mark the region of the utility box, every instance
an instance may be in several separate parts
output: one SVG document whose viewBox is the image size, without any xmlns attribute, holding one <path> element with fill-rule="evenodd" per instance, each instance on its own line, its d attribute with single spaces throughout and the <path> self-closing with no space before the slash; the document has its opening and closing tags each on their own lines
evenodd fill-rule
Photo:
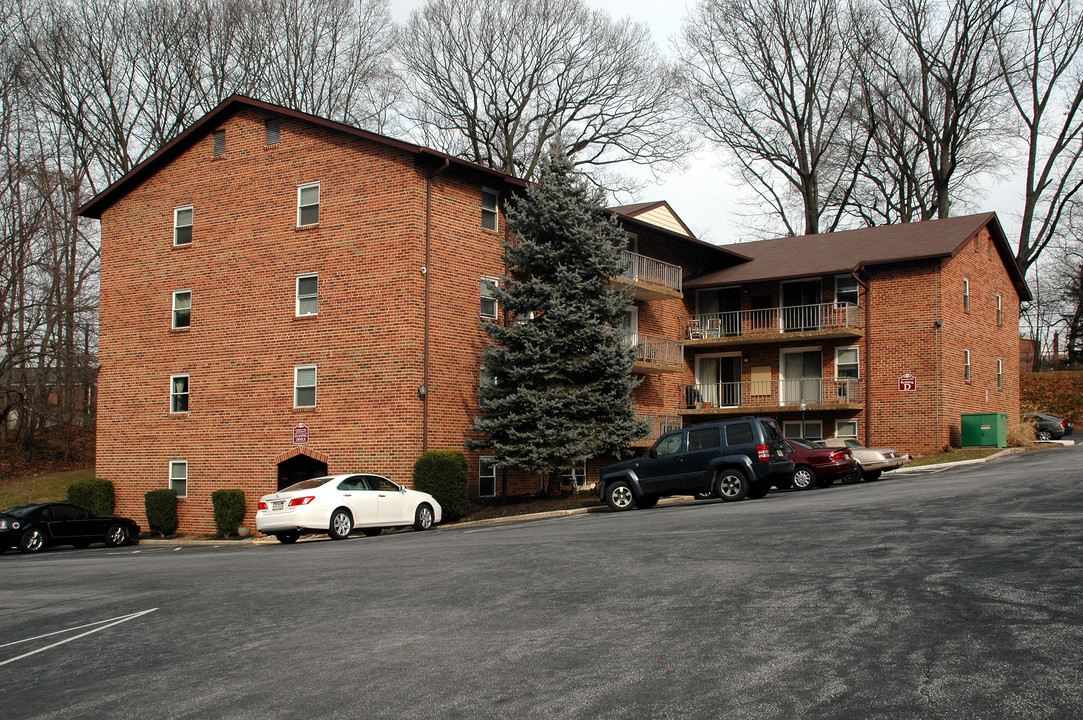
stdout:
<svg viewBox="0 0 1083 720">
<path fill-rule="evenodd" d="M 1002 449 L 1007 446 L 1007 413 L 973 413 L 961 415 L 961 443 L 962 447 L 979 446 L 994 446 Z"/>
</svg>

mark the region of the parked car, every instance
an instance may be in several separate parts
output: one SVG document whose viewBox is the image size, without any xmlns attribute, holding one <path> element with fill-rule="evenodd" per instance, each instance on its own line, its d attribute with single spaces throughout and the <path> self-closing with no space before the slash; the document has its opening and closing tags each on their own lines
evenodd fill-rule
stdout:
<svg viewBox="0 0 1083 720">
<path fill-rule="evenodd" d="M 661 496 L 711 493 L 729 501 L 764 497 L 774 483 L 790 477 L 794 465 L 786 453 L 787 448 L 775 422 L 768 418 L 744 417 L 691 426 L 662 435 L 644 456 L 606 466 L 602 469 L 596 492 L 614 511 L 653 507 Z"/>
<path fill-rule="evenodd" d="M 95 542 L 102 542 L 111 548 L 137 543 L 140 527 L 131 519 L 114 516 L 98 516 L 76 505 L 66 502 L 26 503 L 0 512 L 0 554 L 12 547 L 17 547 L 22 553 L 34 553 L 52 545 L 71 545 L 77 548 L 84 548 Z"/>
<path fill-rule="evenodd" d="M 816 487 L 828 487 L 838 479 L 847 484 L 858 483 L 861 478 L 861 468 L 849 448 L 829 448 L 816 445 L 813 441 L 798 439 L 787 439 L 786 442 L 790 449 L 790 456 L 795 465 L 791 485 L 798 490 L 807 490 Z"/>
<path fill-rule="evenodd" d="M 856 440 L 844 438 L 830 438 L 823 441 L 825 447 L 844 447 L 849 448 L 854 458 L 860 464 L 863 479 L 870 482 L 879 479 L 883 472 L 893 470 L 903 466 L 910 458 L 905 452 L 901 454 L 889 448 L 866 448 Z"/>
<path fill-rule="evenodd" d="M 1022 413 L 1022 422 L 1034 424 L 1035 433 L 1038 440 L 1049 440 L 1060 439 L 1065 436 L 1072 434 L 1073 428 L 1069 420 L 1042 413 Z"/>
<path fill-rule="evenodd" d="M 356 528 L 368 536 L 378 535 L 385 527 L 412 526 L 418 531 L 428 530 L 442 520 L 442 507 L 430 494 L 402 487 L 383 476 L 372 474 L 341 474 L 302 481 L 277 492 L 261 497 L 256 516 L 257 531 L 275 536 L 281 543 L 293 543 L 304 533 L 327 533 L 333 540 L 344 539 Z"/>
</svg>

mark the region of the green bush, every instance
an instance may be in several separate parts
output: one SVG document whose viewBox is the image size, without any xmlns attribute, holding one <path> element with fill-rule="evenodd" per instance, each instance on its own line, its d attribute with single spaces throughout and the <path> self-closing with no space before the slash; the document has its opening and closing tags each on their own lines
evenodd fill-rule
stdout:
<svg viewBox="0 0 1083 720">
<path fill-rule="evenodd" d="M 67 493 L 68 501 L 96 515 L 112 515 L 115 504 L 115 496 L 113 484 L 109 480 L 99 479 L 89 479 L 76 482 L 69 486 Z"/>
<path fill-rule="evenodd" d="M 214 516 L 218 534 L 223 537 L 235 535 L 243 520 L 246 510 L 244 491 L 239 489 L 223 489 L 211 492 L 211 498 L 214 510 Z"/>
<path fill-rule="evenodd" d="M 164 537 L 175 533 L 179 524 L 177 510 L 177 492 L 173 489 L 160 489 L 147 492 L 145 496 L 145 505 L 149 532 L 158 534 Z"/>
<path fill-rule="evenodd" d="M 444 521 L 453 521 L 462 517 L 468 512 L 470 507 L 467 487 L 467 462 L 462 452 L 451 450 L 427 452 L 416 461 L 413 472 L 414 489 L 431 494 L 442 507 Z"/>
</svg>

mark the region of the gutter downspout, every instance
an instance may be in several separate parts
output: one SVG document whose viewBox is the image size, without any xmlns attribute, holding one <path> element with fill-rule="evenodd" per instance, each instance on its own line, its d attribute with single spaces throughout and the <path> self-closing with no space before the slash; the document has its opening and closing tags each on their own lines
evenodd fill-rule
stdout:
<svg viewBox="0 0 1083 720">
<path fill-rule="evenodd" d="M 865 349 L 865 361 L 866 369 L 864 386 L 865 404 L 865 433 L 864 442 L 866 446 L 870 446 L 871 422 L 871 379 L 870 334 L 870 316 L 871 294 L 868 283 L 863 281 L 857 273 L 862 267 L 858 265 L 852 270 L 851 274 L 860 287 L 865 290 L 865 310 L 864 327 Z"/>
<path fill-rule="evenodd" d="M 425 215 L 425 263 L 421 270 L 424 277 L 424 326 L 423 349 L 423 382 L 419 392 L 422 403 L 422 454 L 427 453 L 429 428 L 429 385 L 431 314 L 431 282 L 432 200 L 432 180 L 450 167 L 450 159 L 445 157 L 443 165 L 425 177 L 426 184 Z"/>
</svg>

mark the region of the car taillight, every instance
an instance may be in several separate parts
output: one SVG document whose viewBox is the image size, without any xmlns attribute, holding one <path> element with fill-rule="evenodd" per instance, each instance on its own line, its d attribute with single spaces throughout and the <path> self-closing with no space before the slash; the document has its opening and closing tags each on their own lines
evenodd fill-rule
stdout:
<svg viewBox="0 0 1083 720">
<path fill-rule="evenodd" d="M 770 459 L 770 454 L 769 449 L 767 445 L 757 445 L 757 456 L 760 461 L 765 461 Z"/>
<path fill-rule="evenodd" d="M 261 499 L 258 504 L 258 510 L 267 510 L 268 508 L 267 504 L 263 501 Z"/>
<path fill-rule="evenodd" d="M 289 503 L 289 507 L 301 506 L 306 505 L 314 501 L 315 497 L 313 496 L 305 496 L 291 499 Z"/>
<path fill-rule="evenodd" d="M 1068 422 L 1067 420 L 1062 420 L 1060 424 L 1062 428 L 1067 428 Z"/>
<path fill-rule="evenodd" d="M 839 450 L 841 451 L 836 451 L 831 454 L 831 460 L 839 460 L 847 458 L 851 453 L 847 450 Z"/>
</svg>

